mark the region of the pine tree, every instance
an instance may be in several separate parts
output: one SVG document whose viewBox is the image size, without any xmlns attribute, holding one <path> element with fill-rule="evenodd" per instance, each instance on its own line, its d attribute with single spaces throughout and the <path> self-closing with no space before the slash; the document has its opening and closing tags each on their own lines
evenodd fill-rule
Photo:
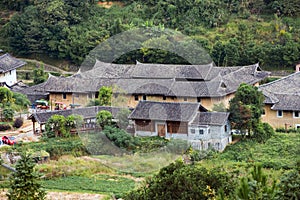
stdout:
<svg viewBox="0 0 300 200">
<path fill-rule="evenodd" d="M 10 187 L 7 194 L 6 194 L 9 200 L 42 200 L 46 198 L 46 193 L 42 188 L 41 184 L 38 182 L 39 176 L 34 170 L 35 164 L 30 156 L 24 153 L 22 153 L 21 158 L 17 163 L 16 168 L 17 171 L 13 173 L 11 177 L 10 178 Z"/>
</svg>

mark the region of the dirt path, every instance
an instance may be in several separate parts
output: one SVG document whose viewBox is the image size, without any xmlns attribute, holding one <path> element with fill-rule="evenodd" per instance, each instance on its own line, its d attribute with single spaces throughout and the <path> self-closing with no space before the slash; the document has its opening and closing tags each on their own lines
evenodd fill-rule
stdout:
<svg viewBox="0 0 300 200">
<path fill-rule="evenodd" d="M 53 192 L 49 191 L 48 193 L 47 191 L 47 200 L 101 200 L 106 198 L 107 197 L 106 195 L 96 194 L 83 193 L 69 192 Z M 7 199 L 6 194 L 6 190 L 1 190 L 0 193 L 0 200 L 5 200 Z"/>
</svg>

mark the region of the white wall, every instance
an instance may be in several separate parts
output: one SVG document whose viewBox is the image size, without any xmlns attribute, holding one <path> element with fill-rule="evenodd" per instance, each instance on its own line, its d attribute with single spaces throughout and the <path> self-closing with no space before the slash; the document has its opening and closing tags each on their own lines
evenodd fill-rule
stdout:
<svg viewBox="0 0 300 200">
<path fill-rule="evenodd" d="M 14 70 L 12 70 L 8 72 L 7 72 L 4 74 L 0 74 L 0 82 L 6 82 L 6 84 L 10 86 L 16 83 L 17 81 L 17 76 L 15 68 Z"/>
</svg>

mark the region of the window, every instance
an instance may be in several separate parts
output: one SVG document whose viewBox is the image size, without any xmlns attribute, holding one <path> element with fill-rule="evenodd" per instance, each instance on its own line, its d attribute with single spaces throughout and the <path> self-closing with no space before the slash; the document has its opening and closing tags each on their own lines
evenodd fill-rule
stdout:
<svg viewBox="0 0 300 200">
<path fill-rule="evenodd" d="M 295 114 L 293 115 L 295 119 L 296 118 L 299 118 L 299 111 L 294 111 L 293 113 Z"/>
<path fill-rule="evenodd" d="M 143 100 L 146 101 L 147 99 L 146 95 L 143 95 Z"/>
<path fill-rule="evenodd" d="M 262 115 L 263 115 L 267 114 L 265 113 L 265 109 L 262 110 Z"/>
<path fill-rule="evenodd" d="M 197 97 L 197 102 L 201 103 L 199 102 L 201 102 L 201 98 L 199 97 Z"/>
<path fill-rule="evenodd" d="M 199 129 L 199 134 L 203 135 L 204 134 L 204 130 L 203 129 Z"/>
<path fill-rule="evenodd" d="M 283 111 L 282 110 L 278 110 L 277 113 L 277 117 L 283 117 Z"/>
<path fill-rule="evenodd" d="M 12 74 L 10 70 L 9 72 L 10 76 Z"/>
<path fill-rule="evenodd" d="M 65 93 L 62 94 L 63 99 L 67 99 L 67 94 Z"/>
<path fill-rule="evenodd" d="M 190 129 L 191 134 L 195 134 L 195 129 Z"/>
<path fill-rule="evenodd" d="M 297 130 L 300 130 L 300 124 L 296 124 L 295 126 Z"/>
<path fill-rule="evenodd" d="M 228 130 L 228 128 L 226 124 L 224 127 L 224 131 L 227 132 Z"/>
<path fill-rule="evenodd" d="M 187 101 L 187 97 L 184 97 L 184 101 Z"/>
<path fill-rule="evenodd" d="M 166 96 L 163 96 L 163 100 L 166 100 Z"/>
<path fill-rule="evenodd" d="M 139 96 L 137 95 L 134 96 L 135 101 L 138 101 L 139 100 Z"/>
</svg>

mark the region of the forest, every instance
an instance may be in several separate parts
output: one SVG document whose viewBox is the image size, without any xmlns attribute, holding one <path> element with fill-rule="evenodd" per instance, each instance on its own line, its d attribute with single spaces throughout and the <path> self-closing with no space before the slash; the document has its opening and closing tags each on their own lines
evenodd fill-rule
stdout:
<svg viewBox="0 0 300 200">
<path fill-rule="evenodd" d="M 169 28 L 176 30 L 190 37 L 208 51 L 216 65 L 221 66 L 247 65 L 259 62 L 262 67 L 269 70 L 293 70 L 295 65 L 299 62 L 300 48 L 300 0 L 279 0 L 275 1 L 265 0 L 162 0 L 137 1 L 129 0 L 119 1 L 110 7 L 100 6 L 106 3 L 90 0 L 3 0 L 0 4 L 1 17 L 0 24 L 0 49 L 21 57 L 37 58 L 41 55 L 45 55 L 51 58 L 65 60 L 78 66 L 82 63 L 86 55 L 99 44 L 114 35 L 133 28 L 156 27 L 161 30 Z M 141 48 L 120 57 L 114 61 L 120 63 L 133 63 L 137 60 L 143 62 L 178 63 L 187 63 L 186 60 L 170 53 L 157 49 L 149 49 Z M 167 43 L 168 38 L 162 36 L 156 38 L 157 42 Z M 154 41 L 144 41 L 149 43 Z"/>
</svg>

